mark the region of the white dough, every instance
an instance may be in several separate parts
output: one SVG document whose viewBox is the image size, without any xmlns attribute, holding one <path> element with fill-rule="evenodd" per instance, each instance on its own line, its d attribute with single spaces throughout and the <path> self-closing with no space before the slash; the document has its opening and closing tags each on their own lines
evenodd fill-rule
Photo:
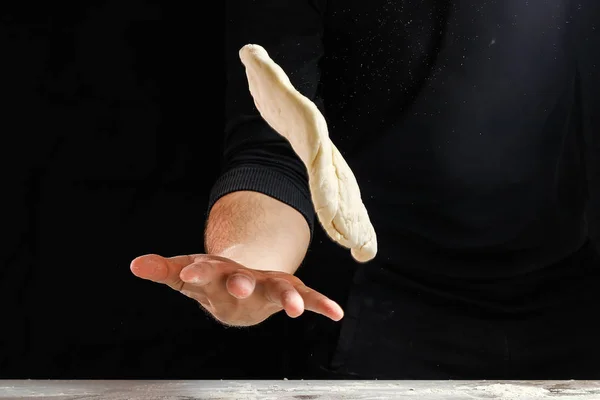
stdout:
<svg viewBox="0 0 600 400">
<path fill-rule="evenodd" d="M 376 234 L 361 198 L 360 190 L 354 174 L 338 150 L 329 138 L 327 124 L 323 116 L 315 104 L 295 89 L 283 69 L 271 59 L 265 49 L 258 45 L 249 44 L 240 49 L 240 58 L 245 67 L 250 91 L 256 106 L 262 117 L 272 128 L 289 141 L 293 149 L 307 167 L 310 190 L 313 204 L 320 223 L 332 240 L 344 247 L 349 248 L 354 259 L 360 262 L 366 262 L 374 258 L 377 252 Z"/>
</svg>

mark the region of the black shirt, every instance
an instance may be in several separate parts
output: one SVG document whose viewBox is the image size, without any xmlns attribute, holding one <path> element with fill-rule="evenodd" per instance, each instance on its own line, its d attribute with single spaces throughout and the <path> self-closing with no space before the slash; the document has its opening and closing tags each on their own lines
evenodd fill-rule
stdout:
<svg viewBox="0 0 600 400">
<path fill-rule="evenodd" d="M 600 9 L 596 0 L 501 1 L 397 1 L 381 0 L 277 1 L 228 2 L 226 53 L 227 69 L 227 120 L 223 172 L 213 188 L 210 206 L 223 195 L 238 190 L 254 190 L 276 198 L 299 210 L 313 227 L 314 218 L 305 168 L 286 142 L 261 119 L 252 102 L 238 51 L 245 43 L 261 44 L 288 74 L 296 88 L 320 107 L 328 122 L 331 137 L 355 173 L 368 211 L 379 237 L 379 260 L 388 266 L 462 277 L 491 277 L 512 276 L 545 267 L 573 253 L 589 237 L 587 220 L 596 222 L 598 195 L 599 117 L 599 66 L 593 58 L 600 47 L 597 23 Z M 586 215 L 586 204 L 596 205 Z"/>
</svg>

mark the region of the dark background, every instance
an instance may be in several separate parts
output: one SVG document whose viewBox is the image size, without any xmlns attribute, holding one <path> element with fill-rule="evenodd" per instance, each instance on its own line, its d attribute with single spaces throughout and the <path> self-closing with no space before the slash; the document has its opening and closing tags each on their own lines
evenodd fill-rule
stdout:
<svg viewBox="0 0 600 400">
<path fill-rule="evenodd" d="M 202 252 L 208 190 L 218 174 L 223 123 L 224 66 L 223 59 L 224 2 L 196 3 L 133 0 L 56 3 L 3 2 L 0 8 L 1 95 L 3 99 L 0 167 L 2 183 L 0 274 L 0 378 L 283 378 L 288 343 L 280 315 L 253 329 L 225 328 L 214 322 L 194 302 L 165 287 L 137 279 L 129 271 L 130 260 L 142 254 L 155 253 L 167 256 Z"/>
<path fill-rule="evenodd" d="M 332 333 L 334 324 L 310 313 L 293 322 L 280 314 L 252 329 L 226 328 L 215 322 L 192 301 L 167 288 L 135 278 L 129 271 L 130 260 L 142 254 L 155 253 L 167 256 L 202 252 L 208 192 L 219 172 L 224 108 L 224 2 L 181 3 L 164 1 L 114 0 L 97 2 L 55 3 L 2 2 L 0 9 L 0 116 L 0 205 L 0 378 L 136 378 L 143 379 L 308 378 L 304 363 L 327 354 L 330 349 L 323 333 Z M 300 278 L 342 304 L 351 272 L 319 259 L 319 270 L 301 269 Z M 349 256 L 333 245 L 325 253 L 338 260 Z"/>
</svg>

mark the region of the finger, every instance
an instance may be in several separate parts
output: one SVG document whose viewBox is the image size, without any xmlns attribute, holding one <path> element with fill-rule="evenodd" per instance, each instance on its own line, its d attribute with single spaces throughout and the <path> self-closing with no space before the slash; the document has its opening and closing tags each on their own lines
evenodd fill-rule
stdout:
<svg viewBox="0 0 600 400">
<path fill-rule="evenodd" d="M 305 308 L 303 298 L 291 284 L 287 280 L 281 279 L 268 279 L 264 284 L 265 296 L 268 300 L 284 309 L 288 316 L 295 318 L 299 316 L 303 313 Z"/>
<path fill-rule="evenodd" d="M 256 282 L 255 278 L 251 273 L 244 271 L 239 271 L 229 276 L 226 282 L 226 286 L 229 293 L 234 297 L 241 299 L 245 299 L 254 293 Z"/>
<path fill-rule="evenodd" d="M 183 285 L 183 283 L 179 277 L 181 270 L 186 266 L 193 262 L 193 256 L 180 256 L 167 258 L 154 254 L 151 254 L 138 257 L 131 262 L 130 269 L 135 276 L 159 283 L 165 284 L 176 290 L 180 290 Z"/>
<path fill-rule="evenodd" d="M 318 292 L 305 286 L 303 286 L 297 289 L 304 301 L 304 305 L 305 309 L 325 316 L 335 321 L 340 321 L 344 316 L 344 311 L 337 303 Z"/>
<path fill-rule="evenodd" d="M 180 271 L 179 278 L 187 284 L 195 286 L 206 286 L 212 282 L 216 281 L 222 273 L 212 262 L 201 261 L 195 262 L 187 266 Z"/>
</svg>

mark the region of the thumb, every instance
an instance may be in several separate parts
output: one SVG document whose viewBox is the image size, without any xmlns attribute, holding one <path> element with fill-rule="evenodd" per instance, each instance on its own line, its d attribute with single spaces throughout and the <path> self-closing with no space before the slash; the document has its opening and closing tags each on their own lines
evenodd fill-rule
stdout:
<svg viewBox="0 0 600 400">
<path fill-rule="evenodd" d="M 131 262 L 130 269 L 133 274 L 140 278 L 167 285 L 176 290 L 180 291 L 184 285 L 179 276 L 182 269 L 193 262 L 193 257 L 188 255 L 167 258 L 154 254 L 148 254 L 136 258 Z"/>
</svg>

